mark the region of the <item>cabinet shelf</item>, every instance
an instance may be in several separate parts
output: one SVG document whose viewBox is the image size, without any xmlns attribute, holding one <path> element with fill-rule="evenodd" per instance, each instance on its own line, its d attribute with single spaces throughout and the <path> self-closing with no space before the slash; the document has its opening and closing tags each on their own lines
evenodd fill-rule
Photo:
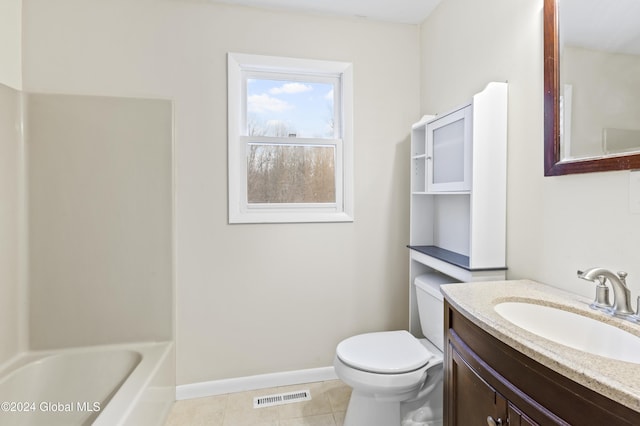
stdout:
<svg viewBox="0 0 640 426">
<path fill-rule="evenodd" d="M 420 246 L 415 246 L 409 245 L 408 248 L 443 261 L 462 268 L 466 270 L 470 270 L 469 263 L 469 256 L 458 253 L 432 245 Z"/>
<path fill-rule="evenodd" d="M 415 191 L 411 193 L 413 194 L 411 195 L 470 195 L 472 191 L 455 191 L 439 192 L 419 191 Z"/>
<path fill-rule="evenodd" d="M 469 256 L 458 253 L 439 247 L 430 245 L 422 246 L 416 246 L 408 245 L 407 247 L 413 250 L 426 255 L 464 269 L 468 271 L 499 271 L 506 270 L 506 267 L 476 268 L 471 268 L 470 265 Z"/>
</svg>

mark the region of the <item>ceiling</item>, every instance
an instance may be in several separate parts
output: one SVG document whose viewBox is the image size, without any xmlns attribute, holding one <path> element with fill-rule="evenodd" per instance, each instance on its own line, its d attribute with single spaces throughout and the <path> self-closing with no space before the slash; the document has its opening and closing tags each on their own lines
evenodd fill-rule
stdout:
<svg viewBox="0 0 640 426">
<path fill-rule="evenodd" d="M 357 17 L 381 21 L 412 24 L 420 24 L 442 0 L 208 0 L 214 3 L 223 3 L 272 9 L 276 9 L 310 13 Z"/>
</svg>

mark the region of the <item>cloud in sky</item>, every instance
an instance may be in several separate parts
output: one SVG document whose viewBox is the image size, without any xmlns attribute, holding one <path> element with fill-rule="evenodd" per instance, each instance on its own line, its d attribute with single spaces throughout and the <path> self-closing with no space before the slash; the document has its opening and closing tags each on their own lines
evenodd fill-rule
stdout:
<svg viewBox="0 0 640 426">
<path fill-rule="evenodd" d="M 324 98 L 328 100 L 333 101 L 334 97 L 334 93 L 333 88 L 327 92 L 324 97 Z"/>
<path fill-rule="evenodd" d="M 258 113 L 271 112 L 282 112 L 293 108 L 293 106 L 287 102 L 278 98 L 272 97 L 267 94 L 255 94 L 247 97 L 247 106 L 248 112 Z"/>
<path fill-rule="evenodd" d="M 262 135 L 271 136 L 280 136 L 295 132 L 298 137 L 333 137 L 333 113 L 334 101 L 333 84 L 321 82 L 262 79 L 258 79 L 247 79 L 246 93 L 247 109 L 247 123 L 253 133 L 259 126 Z M 280 125 L 276 126 L 277 122 L 286 124 L 287 133 L 283 133 Z"/>
<path fill-rule="evenodd" d="M 312 86 L 297 82 L 290 82 L 286 83 L 279 87 L 275 87 L 269 90 L 269 93 L 274 95 L 283 94 L 294 94 L 301 93 L 314 90 Z"/>
</svg>

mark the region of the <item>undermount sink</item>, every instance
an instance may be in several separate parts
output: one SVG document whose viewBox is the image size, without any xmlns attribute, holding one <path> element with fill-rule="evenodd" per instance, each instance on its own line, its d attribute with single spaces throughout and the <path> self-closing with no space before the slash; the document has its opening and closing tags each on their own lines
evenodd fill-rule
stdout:
<svg viewBox="0 0 640 426">
<path fill-rule="evenodd" d="M 539 336 L 563 345 L 596 355 L 612 359 L 640 364 L 640 337 L 634 335 L 612 325 L 572 312 L 552 307 L 523 302 L 502 302 L 494 306 L 495 311 L 506 320 L 523 329 Z"/>
</svg>

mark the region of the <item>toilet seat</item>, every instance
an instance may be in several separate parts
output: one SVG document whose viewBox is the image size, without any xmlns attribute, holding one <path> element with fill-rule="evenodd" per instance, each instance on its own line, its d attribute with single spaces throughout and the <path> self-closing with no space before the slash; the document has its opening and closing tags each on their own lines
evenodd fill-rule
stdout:
<svg viewBox="0 0 640 426">
<path fill-rule="evenodd" d="M 337 345 L 336 354 L 340 361 L 346 365 L 359 370 L 379 374 L 399 374 L 411 372 L 420 369 L 425 366 L 434 355 L 412 335 L 406 331 L 379 332 L 357 335 L 344 340 Z"/>
</svg>

